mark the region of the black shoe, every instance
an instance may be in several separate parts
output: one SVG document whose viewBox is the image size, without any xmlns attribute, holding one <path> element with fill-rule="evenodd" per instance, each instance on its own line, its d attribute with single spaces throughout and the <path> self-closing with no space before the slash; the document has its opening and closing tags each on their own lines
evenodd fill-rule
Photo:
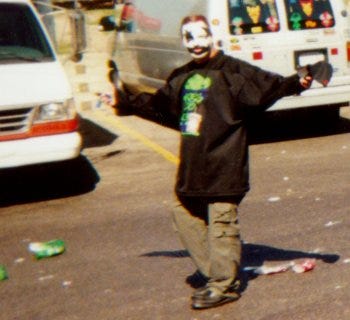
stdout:
<svg viewBox="0 0 350 320">
<path fill-rule="evenodd" d="M 188 283 L 192 288 L 199 289 L 204 288 L 208 281 L 208 278 L 203 275 L 200 271 L 196 271 L 196 272 L 186 278 L 186 283 Z"/>
<path fill-rule="evenodd" d="M 192 297 L 192 309 L 203 309 L 216 307 L 224 304 L 238 300 L 240 298 L 240 294 L 236 291 L 226 292 L 222 292 L 217 289 L 208 287 L 200 291 L 196 290 L 195 294 Z"/>
<path fill-rule="evenodd" d="M 236 278 L 234 282 L 225 290 L 225 293 L 233 293 L 231 292 L 239 293 L 241 288 L 241 282 L 239 278 Z M 204 286 L 197 288 L 193 293 L 192 298 L 203 296 L 203 294 L 207 291 L 209 287 L 208 285 L 204 285 Z"/>
</svg>

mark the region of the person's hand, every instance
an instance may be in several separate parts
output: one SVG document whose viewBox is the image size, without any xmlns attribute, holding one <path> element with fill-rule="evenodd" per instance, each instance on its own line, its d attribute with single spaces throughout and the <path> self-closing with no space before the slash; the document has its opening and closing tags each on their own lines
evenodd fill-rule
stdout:
<svg viewBox="0 0 350 320">
<path fill-rule="evenodd" d="M 113 107 L 116 115 L 121 116 L 132 115 L 132 110 L 128 102 L 128 92 L 123 90 L 119 88 L 115 88 L 114 93 L 114 103 Z"/>
<path fill-rule="evenodd" d="M 311 75 L 307 75 L 305 76 L 300 78 L 300 83 L 303 88 L 308 89 L 310 88 L 313 80 L 313 77 Z"/>
<path fill-rule="evenodd" d="M 132 113 L 128 104 L 129 96 L 131 94 L 127 89 L 123 82 L 121 80 L 119 74 L 119 70 L 116 62 L 110 59 L 108 62 L 109 73 L 108 71 L 108 77 L 113 87 L 113 106 L 116 115 L 125 116 L 123 115 L 128 115 L 132 114 Z"/>
</svg>

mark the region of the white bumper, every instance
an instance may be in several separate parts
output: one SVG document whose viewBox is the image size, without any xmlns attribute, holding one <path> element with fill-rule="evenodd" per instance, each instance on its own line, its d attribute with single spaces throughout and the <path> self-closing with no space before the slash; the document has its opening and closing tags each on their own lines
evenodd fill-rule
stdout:
<svg viewBox="0 0 350 320">
<path fill-rule="evenodd" d="M 82 143 L 81 135 L 77 132 L 48 136 L 30 138 L 26 139 L 6 141 L 0 142 L 0 168 L 7 168 L 42 163 L 66 160 L 75 158 L 80 154 Z"/>
<path fill-rule="evenodd" d="M 350 76 L 345 76 L 341 77 L 336 77 L 331 80 L 332 85 L 324 88 L 319 84 L 315 81 L 311 89 L 303 92 L 298 96 L 294 96 L 286 97 L 277 101 L 272 107 L 268 109 L 269 111 L 305 107 L 321 106 L 330 105 L 342 105 L 346 106 L 349 105 L 350 99 Z"/>
</svg>

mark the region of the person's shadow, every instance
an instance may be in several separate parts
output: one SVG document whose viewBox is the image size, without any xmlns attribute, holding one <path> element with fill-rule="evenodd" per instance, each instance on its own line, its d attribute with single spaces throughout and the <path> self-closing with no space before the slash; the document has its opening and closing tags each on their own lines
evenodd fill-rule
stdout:
<svg viewBox="0 0 350 320">
<path fill-rule="evenodd" d="M 242 248 L 242 257 L 240 277 L 241 285 L 240 291 L 244 291 L 247 287 L 249 281 L 257 277 L 259 275 L 249 271 L 244 271 L 245 267 L 258 267 L 263 265 L 267 261 L 285 261 L 285 262 L 297 259 L 307 259 L 305 258 L 320 260 L 326 263 L 334 263 L 339 260 L 340 256 L 336 254 L 317 253 L 313 253 L 294 250 L 287 250 L 263 245 L 247 243 L 243 243 Z M 175 251 L 156 251 L 147 253 L 142 255 L 144 257 L 163 257 L 180 258 L 189 257 L 187 250 L 177 250 Z M 207 283 L 205 278 L 198 270 L 186 278 L 186 283 L 195 289 L 203 286 Z"/>
</svg>

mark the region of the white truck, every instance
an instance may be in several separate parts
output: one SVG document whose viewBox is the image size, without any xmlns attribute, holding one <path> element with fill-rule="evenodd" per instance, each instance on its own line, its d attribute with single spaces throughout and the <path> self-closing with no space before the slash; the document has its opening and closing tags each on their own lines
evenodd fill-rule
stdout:
<svg viewBox="0 0 350 320">
<path fill-rule="evenodd" d="M 75 158 L 80 154 L 82 142 L 78 129 L 78 116 L 75 108 L 72 90 L 64 70 L 54 51 L 52 43 L 36 9 L 29 0 L 0 0 L 0 168 L 6 168 L 71 159 Z"/>
<path fill-rule="evenodd" d="M 333 77 L 326 88 L 314 81 L 312 88 L 297 96 L 283 98 L 274 104 L 269 110 L 276 110 L 320 106 L 332 106 L 335 110 L 350 103 L 350 18 L 346 0 L 175 0 L 133 0 L 117 6 L 115 16 L 102 19 L 102 30 L 117 30 L 112 59 L 118 65 L 122 81 L 132 90 L 153 91 L 160 87 L 173 69 L 187 62 L 191 58 L 181 45 L 179 27 L 183 17 L 190 14 L 204 14 L 210 22 L 216 46 L 227 54 L 247 61 L 268 70 L 285 75 L 294 74 L 299 67 L 322 60 L 329 62 L 333 67 Z"/>
</svg>

